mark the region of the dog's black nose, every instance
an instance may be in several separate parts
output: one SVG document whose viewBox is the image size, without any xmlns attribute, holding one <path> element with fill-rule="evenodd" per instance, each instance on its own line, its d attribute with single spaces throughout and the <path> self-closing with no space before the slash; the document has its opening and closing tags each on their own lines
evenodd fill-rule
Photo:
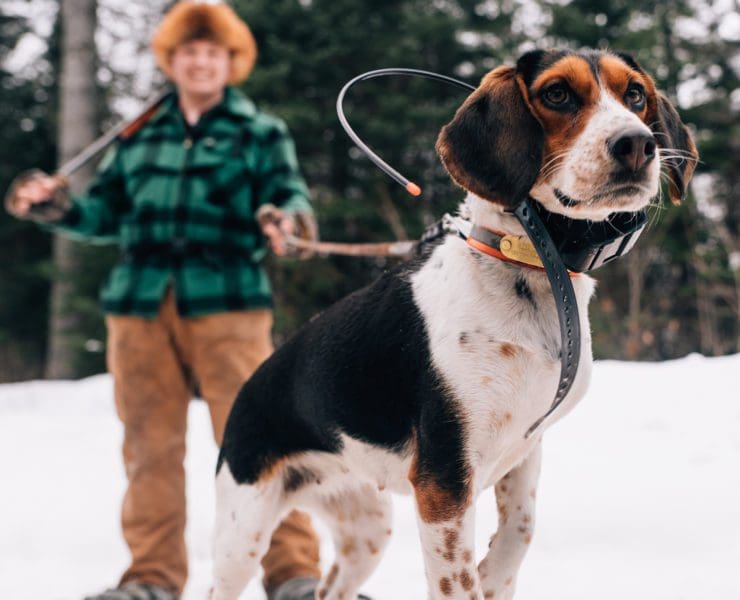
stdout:
<svg viewBox="0 0 740 600">
<path fill-rule="evenodd" d="M 657 144 L 655 138 L 651 134 L 641 130 L 632 130 L 615 136 L 609 140 L 608 145 L 611 155 L 627 170 L 635 173 L 648 164 L 655 156 L 656 148 Z"/>
</svg>

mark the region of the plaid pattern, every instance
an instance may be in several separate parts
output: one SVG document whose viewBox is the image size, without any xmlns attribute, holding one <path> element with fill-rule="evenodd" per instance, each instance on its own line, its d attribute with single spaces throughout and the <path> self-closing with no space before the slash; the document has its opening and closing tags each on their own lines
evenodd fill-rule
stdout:
<svg viewBox="0 0 740 600">
<path fill-rule="evenodd" d="M 176 94 L 170 95 L 149 122 L 132 137 L 118 142 L 99 164 L 97 176 L 84 196 L 73 198 L 72 208 L 53 227 L 75 237 L 119 243 L 123 252 L 101 293 L 103 309 L 109 313 L 154 317 L 168 284 L 175 288 L 179 313 L 183 316 L 195 316 L 217 312 L 271 306 L 271 295 L 268 277 L 259 263 L 266 253 L 266 243 L 254 216 L 259 206 L 270 203 L 288 212 L 311 213 L 307 188 L 300 174 L 292 140 L 283 121 L 258 111 L 250 100 L 234 89 L 227 86 L 223 102 L 203 115 L 194 129 L 186 124 L 178 108 Z"/>
</svg>

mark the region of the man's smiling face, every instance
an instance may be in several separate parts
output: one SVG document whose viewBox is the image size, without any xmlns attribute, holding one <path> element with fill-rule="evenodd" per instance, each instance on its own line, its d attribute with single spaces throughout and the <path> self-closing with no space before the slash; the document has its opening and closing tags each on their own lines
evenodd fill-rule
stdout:
<svg viewBox="0 0 740 600">
<path fill-rule="evenodd" d="M 180 44 L 176 47 L 171 56 L 171 77 L 181 94 L 190 96 L 203 97 L 208 97 L 220 94 L 229 80 L 231 68 L 231 56 L 229 50 L 225 46 L 206 39 L 197 39 Z"/>
</svg>

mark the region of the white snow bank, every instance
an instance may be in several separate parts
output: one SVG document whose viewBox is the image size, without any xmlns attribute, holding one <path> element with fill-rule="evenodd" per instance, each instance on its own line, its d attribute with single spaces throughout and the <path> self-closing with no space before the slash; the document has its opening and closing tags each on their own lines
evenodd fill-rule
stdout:
<svg viewBox="0 0 740 600">
<path fill-rule="evenodd" d="M 575 411 L 547 433 L 534 540 L 519 577 L 518 600 L 734 600 L 740 595 L 740 355 L 708 359 L 696 356 L 664 363 L 597 362 L 589 395 Z M 111 379 L 103 375 L 76 382 L 33 382 L 0 386 L 0 598 L 7 600 L 72 600 L 113 584 L 126 564 L 127 551 L 117 527 L 124 479 L 120 460 L 121 430 L 113 408 Z M 209 584 L 209 551 L 213 504 L 212 481 L 216 454 L 204 403 L 191 403 L 187 459 L 191 577 L 183 600 L 203 599 Z M 426 595 L 412 503 L 409 498 L 397 498 L 394 536 L 382 564 L 364 588 L 378 600 L 423 600 Z M 477 550 L 481 557 L 497 524 L 492 491 L 478 501 Z M 243 595 L 244 600 L 264 600 L 257 581 Z M 332 550 L 327 544 L 323 560 L 329 561 Z"/>
</svg>

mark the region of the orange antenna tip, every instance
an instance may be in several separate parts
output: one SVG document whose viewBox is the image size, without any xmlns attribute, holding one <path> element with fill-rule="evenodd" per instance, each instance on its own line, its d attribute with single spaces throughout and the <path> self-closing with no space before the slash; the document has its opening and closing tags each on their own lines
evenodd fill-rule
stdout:
<svg viewBox="0 0 740 600">
<path fill-rule="evenodd" d="M 422 191 L 420 187 L 416 184 L 412 182 L 408 182 L 405 187 L 408 192 L 413 196 L 417 197 L 421 195 Z"/>
</svg>

